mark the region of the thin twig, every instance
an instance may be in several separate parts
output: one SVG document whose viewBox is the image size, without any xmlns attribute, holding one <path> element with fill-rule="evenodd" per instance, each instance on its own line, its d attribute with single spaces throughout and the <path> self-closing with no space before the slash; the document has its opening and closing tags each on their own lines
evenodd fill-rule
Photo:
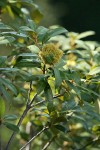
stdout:
<svg viewBox="0 0 100 150">
<path fill-rule="evenodd" d="M 39 102 L 38 102 L 35 104 L 31 105 L 31 108 L 43 103 L 47 101 L 43 100 Z"/>
<path fill-rule="evenodd" d="M 43 70 L 43 74 L 45 74 L 46 70 L 46 65 L 44 63 Z"/>
<path fill-rule="evenodd" d="M 36 104 L 31 105 L 31 108 L 38 105 L 43 103 L 47 101 L 45 100 L 41 100 L 41 101 L 36 103 Z M 54 99 L 64 95 L 66 93 L 64 92 L 65 93 L 54 95 L 53 98 Z"/>
<path fill-rule="evenodd" d="M 36 138 L 43 132 L 50 127 L 45 127 L 40 131 L 27 142 L 20 150 L 22 150 L 29 144 Z"/>
<path fill-rule="evenodd" d="M 29 101 L 27 101 L 26 107 L 17 124 L 18 127 L 20 127 L 21 124 L 23 120 L 27 114 L 27 112 L 30 110 L 31 106 L 37 95 L 37 94 L 35 95 L 29 104 Z M 14 139 L 16 132 L 13 132 L 8 142 L 6 147 L 5 150 L 8 150 L 9 149 L 9 147 L 13 139 Z M 28 95 L 28 99 L 29 99 L 29 96 L 30 94 Z M 31 92 L 31 89 L 28 90 Z M 31 85 L 30 85 L 30 88 L 31 88 Z M 31 83 L 30 83 L 31 84 Z"/>
<path fill-rule="evenodd" d="M 33 103 L 37 96 L 37 93 L 36 93 L 33 98 L 29 104 L 30 108 L 32 104 Z"/>
<path fill-rule="evenodd" d="M 18 122 L 17 126 L 19 127 L 21 124 L 27 113 L 30 108 L 28 107 L 27 106 L 23 113 Z M 13 132 L 13 133 L 10 138 L 5 149 L 6 150 L 8 150 L 10 144 L 14 138 L 16 133 L 17 132 Z"/>
<path fill-rule="evenodd" d="M 36 106 L 45 102 L 47 101 L 45 100 L 41 100 L 41 101 L 36 103 L 36 104 L 31 105 L 31 109 L 32 108 Z M 64 95 L 65 93 L 61 94 L 58 94 L 53 96 L 53 99 L 57 98 Z"/>
<path fill-rule="evenodd" d="M 53 100 L 55 98 L 57 98 L 64 95 L 66 92 L 67 91 L 63 92 L 62 94 L 58 94 L 53 96 Z"/>
<path fill-rule="evenodd" d="M 49 140 L 43 148 L 42 150 L 46 150 L 50 145 L 52 143 L 56 136 L 55 136 Z"/>
<path fill-rule="evenodd" d="M 46 101 L 44 100 L 43 100 L 33 105 L 32 104 L 36 98 L 37 96 L 37 94 L 35 94 L 35 95 L 29 104 L 30 98 L 29 100 L 30 96 L 30 93 L 32 89 L 32 82 L 30 82 L 30 88 L 28 94 L 27 104 L 25 109 L 23 113 L 18 122 L 17 126 L 19 127 L 21 124 L 26 115 L 30 108 L 31 108 L 40 104 L 44 103 Z M 10 144 L 14 138 L 16 133 L 17 132 L 13 132 L 13 133 L 10 138 L 5 149 L 6 150 L 8 150 Z M 61 96 L 65 94 L 65 93 L 61 94 L 58 94 L 53 96 L 53 98 L 56 98 Z"/>
</svg>

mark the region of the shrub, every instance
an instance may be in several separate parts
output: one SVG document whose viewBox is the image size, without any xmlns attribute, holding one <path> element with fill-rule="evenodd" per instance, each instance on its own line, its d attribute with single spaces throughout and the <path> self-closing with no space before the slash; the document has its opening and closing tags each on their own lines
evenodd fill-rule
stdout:
<svg viewBox="0 0 100 150">
<path fill-rule="evenodd" d="M 49 28 L 45 28 L 44 26 L 40 26 L 31 19 L 28 18 L 24 24 L 16 29 L 16 28 L 7 25 L 0 21 L 0 45 L 4 45 L 5 47 L 10 47 L 11 53 L 7 56 L 0 56 L 0 125 L 2 130 L 1 135 L 1 147 L 6 149 L 21 150 L 29 145 L 29 149 L 43 149 L 41 150 L 50 149 L 63 149 L 76 150 L 87 149 L 87 150 L 95 148 L 99 150 L 100 146 L 99 142 L 100 140 L 100 115 L 99 117 L 100 109 L 99 95 L 100 89 L 100 83 L 99 79 L 100 71 L 100 47 L 98 42 L 81 40 L 84 38 L 94 34 L 93 30 L 81 33 L 68 32 L 65 28 L 57 26 L 53 26 Z M 32 1 L 29 5 L 33 5 Z M 17 144 L 15 148 L 15 144 Z"/>
</svg>

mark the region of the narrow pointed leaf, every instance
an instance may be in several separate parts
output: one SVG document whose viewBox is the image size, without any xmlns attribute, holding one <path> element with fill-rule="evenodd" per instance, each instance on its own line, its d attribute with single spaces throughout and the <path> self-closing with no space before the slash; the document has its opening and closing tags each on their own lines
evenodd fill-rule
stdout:
<svg viewBox="0 0 100 150">
<path fill-rule="evenodd" d="M 8 79 L 0 78 L 0 82 L 8 88 L 16 95 L 17 95 L 17 91 L 15 87 Z"/>
<path fill-rule="evenodd" d="M 12 121 L 17 119 L 18 117 L 16 115 L 12 114 L 8 115 L 6 115 L 2 118 L 5 120 L 7 120 Z"/>
<path fill-rule="evenodd" d="M 61 74 L 60 76 L 60 71 L 56 68 L 54 66 L 54 70 L 55 80 L 55 87 L 57 88 L 61 85 L 62 81 Z"/>
<path fill-rule="evenodd" d="M 55 29 L 52 29 L 48 31 L 47 32 L 43 39 L 43 43 L 47 42 L 50 38 L 63 33 L 66 33 L 68 31 L 66 29 L 62 27 L 59 27 Z"/>
<path fill-rule="evenodd" d="M 14 131 L 15 132 L 19 132 L 19 129 L 17 125 L 7 122 L 2 123 L 9 129 Z"/>
</svg>

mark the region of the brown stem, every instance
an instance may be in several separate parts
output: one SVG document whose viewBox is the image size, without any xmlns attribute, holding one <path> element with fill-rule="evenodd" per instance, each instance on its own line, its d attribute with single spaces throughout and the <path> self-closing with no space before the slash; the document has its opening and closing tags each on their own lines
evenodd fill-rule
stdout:
<svg viewBox="0 0 100 150">
<path fill-rule="evenodd" d="M 45 74 L 46 70 L 46 65 L 44 63 L 43 70 L 43 74 Z"/>
<path fill-rule="evenodd" d="M 43 132 L 50 127 L 45 127 L 40 131 L 27 142 L 20 150 L 22 150 L 29 144 L 36 138 Z"/>
<path fill-rule="evenodd" d="M 37 95 L 37 93 L 33 98 L 29 104 L 29 99 L 27 102 L 26 107 L 18 122 L 17 126 L 19 127 L 21 124 L 23 120 L 27 114 L 27 113 L 31 107 L 31 106 Z M 13 132 L 9 140 L 5 149 L 6 150 L 8 150 L 11 143 L 15 136 L 16 132 Z M 31 84 L 30 82 L 30 87 L 29 91 L 31 92 Z M 30 92 L 28 95 L 28 100 L 29 98 Z"/>
<path fill-rule="evenodd" d="M 21 124 L 27 113 L 30 108 L 31 107 L 26 107 L 26 108 L 23 113 L 18 122 L 17 126 L 19 127 Z M 15 136 L 16 132 L 13 132 L 9 140 L 5 149 L 6 150 L 8 150 L 11 143 Z"/>
</svg>

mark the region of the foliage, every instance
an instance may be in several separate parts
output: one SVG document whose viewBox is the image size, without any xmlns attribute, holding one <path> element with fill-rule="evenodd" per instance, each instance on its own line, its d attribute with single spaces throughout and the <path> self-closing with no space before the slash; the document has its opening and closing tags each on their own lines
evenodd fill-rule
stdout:
<svg viewBox="0 0 100 150">
<path fill-rule="evenodd" d="M 99 117 L 100 109 L 100 104 L 99 100 L 100 96 L 100 83 L 99 79 L 100 73 L 100 46 L 98 42 L 90 41 L 85 41 L 81 39 L 94 34 L 93 30 L 81 33 L 68 32 L 64 27 L 54 26 L 47 28 L 38 25 L 36 19 L 34 22 L 32 19 L 28 18 L 25 24 L 17 29 L 0 22 L 0 45 L 9 46 L 11 50 L 11 54 L 7 56 L 0 56 L 0 125 L 3 131 L 8 128 L 7 132 L 10 133 L 8 139 L 10 138 L 9 142 L 5 143 L 4 138 L 2 138 L 2 143 L 3 148 L 4 148 L 7 143 L 6 149 L 7 150 L 11 148 L 12 150 L 22 149 L 29 144 L 31 150 L 34 146 L 34 149 L 38 150 L 40 149 L 44 150 L 48 148 L 49 150 L 54 149 L 67 149 L 71 150 L 80 149 L 94 149 L 99 150 L 100 146 L 99 142 L 100 140 L 100 115 Z M 12 5 L 18 1 L 8 1 Z M 28 4 L 32 5 L 34 4 L 30 0 Z M 15 140 L 13 141 L 15 133 L 16 135 Z M 11 135 L 12 132 L 9 130 L 13 130 L 13 134 Z M 13 145 L 17 143 L 16 147 Z M 21 1 L 26 3 L 27 1 Z M 60 54 L 61 56 L 57 55 Z"/>
<path fill-rule="evenodd" d="M 29 18 L 30 18 L 30 17 L 36 21 L 37 23 L 42 19 L 43 15 L 41 12 L 40 8 L 35 3 L 34 4 L 32 0 L 2 0 L 4 1 L 0 2 L 0 9 L 1 7 L 0 12 L 2 14 L 6 14 L 7 16 L 7 14 L 12 18 L 10 19 L 14 19 L 18 18 L 18 21 L 20 18 L 22 22 L 23 17 L 24 19 Z"/>
</svg>

